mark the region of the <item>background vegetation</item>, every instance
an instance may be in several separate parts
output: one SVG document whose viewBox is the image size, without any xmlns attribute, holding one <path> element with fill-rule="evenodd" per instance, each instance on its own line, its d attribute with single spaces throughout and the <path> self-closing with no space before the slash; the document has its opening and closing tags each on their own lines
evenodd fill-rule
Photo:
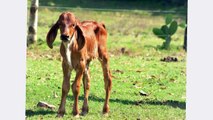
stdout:
<svg viewBox="0 0 213 120">
<path fill-rule="evenodd" d="M 110 65 L 113 76 L 113 85 L 110 103 L 111 112 L 108 117 L 103 117 L 101 113 L 105 94 L 101 67 L 98 60 L 94 60 L 91 65 L 91 87 L 89 99 L 89 105 L 90 109 L 89 114 L 81 119 L 142 119 L 161 120 L 170 119 L 174 120 L 185 119 L 186 99 L 186 52 L 182 49 L 184 36 L 184 29 L 178 29 L 176 33 L 172 36 L 172 40 L 169 50 L 164 50 L 160 47 L 164 41 L 156 37 L 152 32 L 153 28 L 164 24 L 165 15 L 172 14 L 175 20 L 179 22 L 185 21 L 186 11 L 184 4 L 175 3 L 174 1 L 170 3 L 161 1 L 157 2 L 154 0 L 136 0 L 132 1 L 110 0 L 105 1 L 91 0 L 74 0 L 70 1 L 60 0 L 40 0 L 38 28 L 38 40 L 36 44 L 32 45 L 27 48 L 27 54 L 26 109 L 26 119 L 54 119 L 60 102 L 62 78 L 61 60 L 59 50 L 60 40 L 58 36 L 54 44 L 54 48 L 50 50 L 47 46 L 45 40 L 47 32 L 56 21 L 61 12 L 66 11 L 72 11 L 81 21 L 86 20 L 95 20 L 100 22 L 104 22 L 108 31 L 108 49 L 110 57 Z M 70 91 L 67 99 L 65 119 L 73 119 L 71 113 L 73 102 L 72 92 Z M 56 110 L 43 109 L 36 106 L 39 101 L 44 101 L 56 106 Z M 168 56 L 172 56 L 178 58 L 178 62 L 163 62 L 159 60 Z M 81 86 L 80 103 L 81 107 L 83 100 L 83 90 Z M 73 7 L 71 8 L 52 8 L 43 6 L 64 7 Z M 71 79 L 73 81 L 75 74 L 73 71 Z M 140 94 L 140 92 L 147 92 L 146 96 Z M 162 11 L 174 11 L 168 13 Z"/>
</svg>

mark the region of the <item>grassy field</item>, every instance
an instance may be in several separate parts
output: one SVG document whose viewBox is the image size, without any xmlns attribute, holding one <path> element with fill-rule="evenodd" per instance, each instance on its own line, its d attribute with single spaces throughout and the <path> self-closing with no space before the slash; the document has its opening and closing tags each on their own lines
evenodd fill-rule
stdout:
<svg viewBox="0 0 213 120">
<path fill-rule="evenodd" d="M 50 50 L 47 46 L 45 41 L 46 35 L 49 29 L 56 21 L 62 11 L 71 11 L 81 20 L 95 20 L 100 22 L 104 22 L 108 31 L 108 49 L 110 57 L 110 66 L 113 77 L 113 86 L 110 101 L 110 113 L 108 117 L 103 117 L 101 113 L 105 94 L 101 66 L 97 59 L 91 63 L 91 86 L 89 100 L 89 104 L 90 110 L 88 115 L 79 119 L 91 119 L 95 120 L 104 119 L 121 120 L 119 119 L 136 120 L 180 120 L 185 119 L 186 101 L 186 52 L 182 49 L 183 41 L 183 29 L 179 28 L 177 32 L 173 37 L 171 44 L 171 48 L 168 50 L 164 50 L 160 48 L 163 42 L 163 41 L 152 34 L 152 28 L 161 26 L 164 22 L 164 16 L 167 14 L 154 14 L 148 11 L 140 10 L 118 11 L 103 11 L 87 10 L 79 8 L 71 9 L 55 9 L 41 8 L 39 10 L 38 33 L 38 40 L 36 44 L 32 45 L 27 48 L 26 95 L 26 119 L 44 119 L 50 120 L 55 119 L 56 113 L 60 102 L 62 79 L 62 75 L 61 60 L 59 50 L 60 40 L 58 36 L 54 44 L 54 48 Z M 71 114 L 73 99 L 71 90 L 67 98 L 65 119 L 74 119 Z M 56 110 L 43 109 L 36 106 L 39 101 L 44 101 L 56 106 Z M 162 62 L 160 59 L 168 56 L 173 56 L 178 58 L 179 62 Z M 179 23 L 185 20 L 184 16 L 179 14 L 174 16 Z M 82 105 L 83 99 L 83 90 L 81 86 L 80 101 L 80 106 Z M 139 95 L 141 90 L 145 91 L 149 95 L 145 96 Z M 75 73 L 73 72 L 71 76 L 71 82 L 74 79 Z M 124 53 L 121 52 L 121 48 L 125 49 Z"/>
</svg>

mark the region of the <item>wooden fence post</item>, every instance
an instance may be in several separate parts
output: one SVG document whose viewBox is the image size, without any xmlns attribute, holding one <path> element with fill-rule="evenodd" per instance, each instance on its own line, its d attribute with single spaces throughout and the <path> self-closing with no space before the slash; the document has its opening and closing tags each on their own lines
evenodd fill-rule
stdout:
<svg viewBox="0 0 213 120">
<path fill-rule="evenodd" d="M 37 24 L 38 20 L 38 8 L 39 0 L 32 0 L 31 2 L 30 13 L 29 20 L 28 33 L 27 40 L 27 44 L 31 44 L 36 42 L 37 40 L 37 26 L 38 22 Z"/>
</svg>

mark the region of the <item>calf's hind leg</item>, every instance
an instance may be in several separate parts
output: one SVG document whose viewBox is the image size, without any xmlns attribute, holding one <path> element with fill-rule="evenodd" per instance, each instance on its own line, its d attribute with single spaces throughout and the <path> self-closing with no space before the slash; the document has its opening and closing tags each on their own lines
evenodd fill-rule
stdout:
<svg viewBox="0 0 213 120">
<path fill-rule="evenodd" d="M 107 54 L 105 51 L 105 54 L 99 54 L 99 59 L 101 63 L 103 72 L 104 79 L 105 89 L 106 94 L 105 99 L 104 105 L 103 108 L 103 114 L 107 114 L 109 111 L 109 103 L 110 93 L 112 85 L 112 79 L 109 67 L 109 59 Z"/>
</svg>

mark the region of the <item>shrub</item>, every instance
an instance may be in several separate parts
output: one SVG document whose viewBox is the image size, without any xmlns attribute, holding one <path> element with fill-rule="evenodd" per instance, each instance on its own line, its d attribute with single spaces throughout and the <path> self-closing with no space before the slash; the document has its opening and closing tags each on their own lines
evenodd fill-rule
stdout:
<svg viewBox="0 0 213 120">
<path fill-rule="evenodd" d="M 171 40 L 172 34 L 173 36 L 176 32 L 178 27 L 178 25 L 177 21 L 172 18 L 172 16 L 167 16 L 165 19 L 165 25 L 162 25 L 161 28 L 153 28 L 153 33 L 158 37 L 166 41 L 163 42 L 162 48 L 167 49 L 169 48 Z"/>
</svg>

